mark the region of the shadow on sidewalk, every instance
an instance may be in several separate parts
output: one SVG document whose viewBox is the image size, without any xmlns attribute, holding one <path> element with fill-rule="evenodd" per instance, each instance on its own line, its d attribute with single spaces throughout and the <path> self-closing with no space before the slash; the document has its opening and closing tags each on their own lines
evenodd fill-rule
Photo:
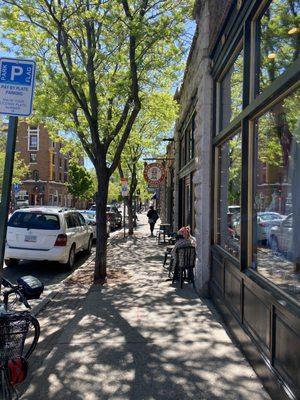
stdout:
<svg viewBox="0 0 300 400">
<path fill-rule="evenodd" d="M 112 243 L 114 268 L 124 274 L 124 279 L 104 286 L 94 286 L 87 288 L 74 286 L 66 287 L 66 293 L 57 297 L 41 316 L 44 333 L 33 361 L 35 369 L 32 375 L 31 383 L 22 399 L 102 399 L 134 400 L 153 399 L 157 400 L 178 399 L 267 399 L 253 372 L 236 348 L 231 343 L 223 328 L 193 290 L 187 286 L 184 290 L 175 289 L 169 282 L 165 282 L 165 274 L 161 268 L 162 252 L 145 239 L 116 240 Z"/>
</svg>

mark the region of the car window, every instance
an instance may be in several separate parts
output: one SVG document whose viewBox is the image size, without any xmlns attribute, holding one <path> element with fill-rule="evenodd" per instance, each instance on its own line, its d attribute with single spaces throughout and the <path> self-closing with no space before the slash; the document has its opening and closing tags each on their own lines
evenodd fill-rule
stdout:
<svg viewBox="0 0 300 400">
<path fill-rule="evenodd" d="M 69 214 L 65 215 L 66 222 L 67 224 L 67 228 L 72 228 L 76 227 L 75 219 L 73 218 L 73 214 Z"/>
<path fill-rule="evenodd" d="M 47 214 L 35 212 L 15 212 L 11 217 L 8 223 L 8 227 L 23 228 L 29 229 L 50 230 L 60 230 L 60 225 L 58 216 L 53 214 Z"/>
<path fill-rule="evenodd" d="M 77 227 L 81 226 L 81 223 L 79 218 L 79 214 L 75 213 L 73 213 L 72 216 L 74 220 L 75 226 Z"/>
<path fill-rule="evenodd" d="M 293 219 L 292 217 L 288 217 L 283 221 L 282 226 L 285 228 L 292 228 L 293 224 Z"/>
<path fill-rule="evenodd" d="M 77 215 L 79 219 L 80 223 L 81 226 L 85 226 L 86 225 L 85 220 L 83 216 L 83 214 L 82 216 L 79 212 Z"/>
</svg>

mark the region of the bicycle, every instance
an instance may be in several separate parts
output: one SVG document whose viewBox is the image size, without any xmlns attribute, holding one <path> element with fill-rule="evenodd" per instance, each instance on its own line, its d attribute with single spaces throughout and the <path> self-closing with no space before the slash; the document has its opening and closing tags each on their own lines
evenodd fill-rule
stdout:
<svg viewBox="0 0 300 400">
<path fill-rule="evenodd" d="M 39 298 L 44 289 L 43 285 L 36 277 L 28 276 L 18 278 L 16 286 L 3 277 L 1 283 L 4 288 L 1 294 L 3 300 L 0 303 L 0 393 L 2 400 L 7 400 L 20 399 L 15 386 L 23 382 L 26 378 L 28 367 L 28 360 L 35 349 L 40 335 L 40 326 L 38 320 L 28 311 L 9 311 L 9 297 L 14 294 L 15 296 L 14 304 L 18 301 L 22 303 L 26 308 L 31 309 L 28 300 Z M 33 337 L 29 343 L 25 341 L 33 330 Z"/>
</svg>

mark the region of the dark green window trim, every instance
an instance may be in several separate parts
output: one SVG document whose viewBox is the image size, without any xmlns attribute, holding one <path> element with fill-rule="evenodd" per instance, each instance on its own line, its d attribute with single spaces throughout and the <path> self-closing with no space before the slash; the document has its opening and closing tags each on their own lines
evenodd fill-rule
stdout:
<svg viewBox="0 0 300 400">
<path fill-rule="evenodd" d="M 213 140 L 213 144 L 215 145 L 224 140 L 228 136 L 241 124 L 243 119 L 247 118 L 251 119 L 257 116 L 265 110 L 275 100 L 277 101 L 279 97 L 286 94 L 293 89 L 293 85 L 297 84 L 300 78 L 300 56 L 294 63 L 294 64 L 289 67 L 284 74 L 279 77 L 263 92 L 257 97 L 240 113 L 238 117 L 234 120 L 216 136 Z"/>
</svg>

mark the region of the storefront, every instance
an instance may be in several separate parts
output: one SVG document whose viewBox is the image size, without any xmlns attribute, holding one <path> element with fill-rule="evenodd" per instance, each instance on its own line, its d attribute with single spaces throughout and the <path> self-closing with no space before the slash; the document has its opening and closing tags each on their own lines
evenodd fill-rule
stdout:
<svg viewBox="0 0 300 400">
<path fill-rule="evenodd" d="M 300 143 L 300 101 L 299 20 L 300 6 L 298 1 L 289 0 L 243 1 L 196 1 L 195 16 L 197 27 L 179 97 L 180 113 L 175 130 L 176 160 L 174 192 L 178 197 L 174 205 L 174 225 L 194 224 L 197 245 L 196 284 L 200 294 L 210 295 L 225 320 L 226 324 L 274 399 L 300 399 Z"/>
<path fill-rule="evenodd" d="M 194 158 L 195 154 L 194 147 L 195 117 L 195 111 L 192 106 L 179 131 L 177 140 L 179 147 L 179 188 L 178 195 L 179 213 L 178 226 L 190 226 L 193 234 L 195 226 L 194 190 L 193 177 L 195 169 L 195 162 Z"/>
</svg>

